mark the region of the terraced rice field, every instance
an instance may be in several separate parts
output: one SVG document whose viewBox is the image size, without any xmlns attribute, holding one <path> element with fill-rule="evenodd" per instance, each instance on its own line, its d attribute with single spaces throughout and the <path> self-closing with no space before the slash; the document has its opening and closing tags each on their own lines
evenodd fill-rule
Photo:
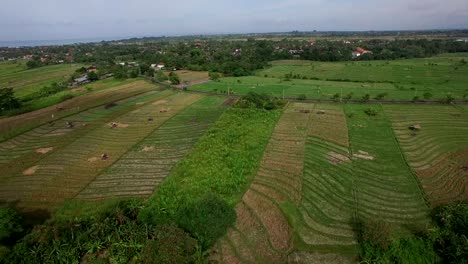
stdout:
<svg viewBox="0 0 468 264">
<path fill-rule="evenodd" d="M 306 145 L 302 195 L 302 202 L 298 208 L 286 208 L 286 212 L 290 214 L 291 222 L 296 233 L 296 244 L 298 252 L 290 255 L 290 260 L 300 263 L 313 256 L 308 252 L 322 253 L 324 258 L 331 263 L 353 262 L 352 258 L 357 252 L 357 242 L 353 222 L 362 219 L 379 219 L 392 224 L 396 229 L 404 231 L 405 225 L 424 225 L 427 221 L 427 207 L 417 182 L 402 156 L 388 121 L 380 108 L 376 117 L 369 117 L 364 114 L 364 106 L 353 106 L 347 105 L 344 112 L 348 115 L 347 122 L 348 132 L 342 128 L 347 123 L 339 122 L 312 122 L 310 126 L 320 126 L 339 133 L 333 134 L 333 140 L 323 140 L 322 134 L 311 131 Z M 319 105 L 315 108 L 325 109 L 324 120 L 333 120 L 332 116 L 339 120 L 344 120 L 344 115 L 339 106 Z M 336 253 L 343 254 L 337 257 Z"/>
<path fill-rule="evenodd" d="M 218 118 L 226 107 L 222 106 L 224 99 L 216 97 L 206 97 L 187 108 L 166 122 L 134 147 L 109 168 L 98 176 L 77 196 L 77 199 L 99 199 L 117 197 L 131 197 L 142 196 L 146 197 L 150 196 L 158 185 L 169 173 L 175 164 L 180 160 L 188 153 L 199 138 Z"/>
<path fill-rule="evenodd" d="M 355 235 L 351 223 L 355 211 L 354 184 L 352 163 L 350 155 L 347 123 L 342 107 L 335 105 L 317 105 L 314 112 L 308 135 L 305 156 L 305 165 L 304 169 L 302 198 L 301 203 L 296 210 L 291 212 L 293 216 L 293 222 L 296 226 L 298 245 L 299 251 L 308 251 L 313 250 L 325 252 L 332 250 L 346 252 L 353 251 L 356 245 Z"/>
<path fill-rule="evenodd" d="M 36 91 L 37 89 L 55 82 L 60 82 L 65 80 L 71 76 L 75 70 L 83 66 L 80 64 L 64 64 L 47 66 L 31 69 L 27 69 L 26 65 L 26 61 L 21 60 L 15 63 L 11 62 L 0 62 L 0 83 L 2 87 L 11 87 L 15 90 L 15 95 L 19 97 L 23 97 Z"/>
<path fill-rule="evenodd" d="M 291 104 L 284 113 L 277 125 L 266 150 L 260 167 L 250 187 L 236 208 L 237 222 L 219 242 L 215 248 L 213 258 L 221 262 L 234 263 L 283 263 L 287 261 L 294 263 L 307 263 L 314 259 L 320 259 L 328 263 L 351 263 L 355 260 L 358 244 L 354 227 L 354 222 L 364 219 L 379 219 L 389 223 L 399 232 L 406 232 L 407 226 L 428 224 L 427 214 L 428 207 L 417 181 L 402 155 L 388 120 L 380 106 L 376 106 L 377 116 L 371 117 L 364 113 L 366 106 L 358 105 L 333 105 Z"/>
<path fill-rule="evenodd" d="M 98 175 L 106 168 L 115 162 L 136 144 L 145 138 L 165 122 L 180 112 L 186 107 L 199 100 L 201 96 L 197 95 L 177 94 L 168 96 L 162 92 L 160 98 L 151 98 L 148 103 L 143 104 L 137 109 L 114 118 L 112 121 L 119 125 L 112 129 L 110 123 L 100 123 L 94 128 L 74 140 L 68 144 L 44 157 L 27 169 L 22 163 L 23 172 L 17 171 L 13 174 L 9 174 L 0 187 L 0 199 L 6 201 L 19 201 L 19 207 L 36 208 L 50 208 L 63 201 L 74 197 L 81 191 Z M 108 154 L 108 159 L 102 160 L 100 155 L 104 153 Z M 85 122 L 76 122 L 76 126 L 85 126 Z M 150 116 L 154 121 L 147 121 Z M 63 133 L 59 130 L 58 135 Z"/>
<path fill-rule="evenodd" d="M 120 100 L 156 89 L 153 84 L 143 81 L 136 81 L 127 84 L 119 85 L 109 89 L 102 90 L 73 98 L 56 105 L 48 107 L 32 112 L 0 119 L 0 141 L 8 139 L 34 128 L 42 124 L 54 121 L 67 116 L 86 110 L 90 108 Z"/>
<path fill-rule="evenodd" d="M 171 95 L 171 92 L 163 91 L 165 92 L 149 92 L 143 95 L 135 96 L 122 100 L 114 102 L 115 106 L 107 109 L 103 106 L 95 107 L 71 116 L 63 118 L 47 124 L 38 127 L 22 134 L 14 138 L 0 143 L 0 169 L 5 172 L 3 176 L 11 174 L 10 169 L 18 169 L 18 164 L 28 164 L 43 157 L 45 155 L 75 140 L 84 134 L 106 122 L 111 122 L 113 118 L 138 108 L 140 104 L 152 99 Z M 67 128 L 66 125 L 67 120 L 73 122 L 77 125 L 72 128 Z M 46 152 L 39 153 L 41 149 L 50 149 Z M 37 155 L 38 153 L 43 155 Z"/>
<path fill-rule="evenodd" d="M 393 123 L 393 128 L 408 161 L 418 177 L 432 205 L 436 206 L 454 201 L 468 199 L 468 122 L 467 107 L 441 106 L 395 106 L 384 106 Z M 412 130 L 408 128 L 414 125 L 419 125 L 420 129 Z"/>
<path fill-rule="evenodd" d="M 212 258 L 228 263 L 249 262 L 274 263 L 285 262 L 287 254 L 292 249 L 292 231 L 285 216 L 281 212 L 280 205 L 287 202 L 296 203 L 300 202 L 301 184 L 305 142 L 310 115 L 313 105 L 294 103 L 288 106 L 276 126 L 266 150 L 259 169 L 249 189 L 243 197 L 241 202 L 236 206 L 237 220 L 235 226 L 229 230 L 228 235 L 217 244 L 217 253 Z"/>
</svg>

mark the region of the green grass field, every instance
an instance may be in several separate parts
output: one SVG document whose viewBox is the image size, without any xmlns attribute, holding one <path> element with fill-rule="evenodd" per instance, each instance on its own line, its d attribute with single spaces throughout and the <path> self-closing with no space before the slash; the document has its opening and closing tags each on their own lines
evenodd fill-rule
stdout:
<svg viewBox="0 0 468 264">
<path fill-rule="evenodd" d="M 67 92 L 81 95 L 67 101 L 25 114 L 0 119 L 0 202 L 13 203 L 24 211 L 39 209 L 53 211 L 64 202 L 72 200 L 78 211 L 80 203 L 98 204 L 116 198 L 143 198 L 138 205 L 138 213 L 131 220 L 145 228 L 168 224 L 176 225 L 196 239 L 200 257 L 218 263 L 355 263 L 361 251 L 357 225 L 368 221 L 383 222 L 394 240 L 414 237 L 415 231 L 431 228 L 429 213 L 432 207 L 468 199 L 468 107 L 463 105 L 359 104 L 288 102 L 285 108 L 272 110 L 231 106 L 232 98 L 167 89 L 163 90 L 151 83 L 138 79 L 119 81 L 110 78 Z M 389 61 L 324 63 L 320 62 L 288 61 L 273 62 L 272 67 L 258 72 L 256 76 L 221 78 L 221 82 L 211 82 L 193 86 L 188 89 L 203 91 L 241 95 L 251 91 L 279 96 L 296 97 L 305 94 L 307 98 L 330 99 L 334 93 L 345 94 L 353 93 L 353 99 L 358 99 L 368 92 L 373 99 L 377 94 L 388 93 L 384 99 L 409 101 L 430 91 L 433 100 L 442 99 L 449 93 L 460 101 L 468 91 L 468 66 L 460 62 L 462 58 L 468 60 L 468 54 L 453 54 L 424 59 Z M 0 77 L 16 71 L 24 73 L 21 65 L 5 64 L 0 67 Z M 288 81 L 280 79 L 290 72 L 297 76 Z M 144 246 L 139 242 L 132 245 L 132 250 L 138 251 Z M 122 211 L 109 221 L 119 222 Z M 189 73 L 194 80 L 206 76 Z M 92 253 L 100 254 L 106 248 L 100 248 Z M 66 127 L 66 122 L 73 122 L 73 128 Z M 155 234 L 146 234 L 143 240 Z"/>
<path fill-rule="evenodd" d="M 77 69 L 84 65 L 78 64 L 63 64 L 47 66 L 31 69 L 26 68 L 26 61 L 19 60 L 14 63 L 12 62 L 0 62 L 0 87 L 11 87 L 14 89 L 16 97 L 22 98 L 37 91 L 44 86 L 48 86 L 54 82 L 59 82 L 66 81 L 75 71 Z"/>
<path fill-rule="evenodd" d="M 350 95 L 352 100 L 360 100 L 365 94 L 369 94 L 371 100 L 375 100 L 380 95 L 386 95 L 379 99 L 388 100 L 398 100 L 411 101 L 416 97 L 420 100 L 444 100 L 449 94 L 457 100 L 468 100 L 468 89 L 465 85 L 468 81 L 468 54 L 449 54 L 432 58 L 390 61 L 335 62 L 285 61 L 273 61 L 271 67 L 257 72 L 255 77 L 221 78 L 220 82 L 212 82 L 194 86 L 190 88 L 196 90 L 221 93 L 225 94 L 228 90 L 236 94 L 243 94 L 253 91 L 260 93 L 265 93 L 279 97 L 283 96 L 294 98 L 303 95 L 311 99 L 332 99 L 333 95 L 338 94 L 337 100 L 344 99 Z M 284 80 L 285 75 L 291 73 L 293 77 L 288 81 Z M 464 65 L 462 60 L 467 61 Z"/>
</svg>

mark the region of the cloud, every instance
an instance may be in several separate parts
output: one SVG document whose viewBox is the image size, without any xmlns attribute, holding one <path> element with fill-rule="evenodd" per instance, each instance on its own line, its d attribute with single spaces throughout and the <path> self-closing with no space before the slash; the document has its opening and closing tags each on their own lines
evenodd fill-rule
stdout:
<svg viewBox="0 0 468 264">
<path fill-rule="evenodd" d="M 174 1 L 160 0 L 83 0 L 79 1 L 61 0 L 16 0 L 3 2 L 0 11 L 0 40 L 16 40 L 81 38 L 172 35 L 206 33 L 263 32 L 299 30 L 358 30 L 425 29 L 461 27 L 468 27 L 468 0 L 396 0 L 288 0 L 240 0 L 236 1 L 218 0 L 178 0 Z"/>
</svg>

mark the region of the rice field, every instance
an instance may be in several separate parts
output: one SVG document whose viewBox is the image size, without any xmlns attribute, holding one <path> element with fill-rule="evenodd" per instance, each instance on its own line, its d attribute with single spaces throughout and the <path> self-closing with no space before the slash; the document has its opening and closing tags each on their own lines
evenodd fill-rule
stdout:
<svg viewBox="0 0 468 264">
<path fill-rule="evenodd" d="M 181 112 L 167 121 L 161 126 L 137 144 L 116 162 L 95 178 L 89 185 L 80 192 L 76 198 L 90 200 L 120 197 L 149 197 L 155 189 L 165 178 L 168 175 L 175 164 L 184 158 L 198 140 L 206 131 L 219 117 L 225 108 L 221 105 L 225 99 L 217 97 L 205 97 L 186 108 Z"/>
<path fill-rule="evenodd" d="M 229 230 L 227 236 L 218 243 L 217 255 L 211 256 L 221 262 L 234 263 L 242 262 L 257 263 L 278 263 L 286 261 L 287 252 L 292 249 L 292 230 L 286 218 L 281 212 L 280 205 L 287 202 L 298 203 L 300 199 L 302 181 L 301 180 L 304 158 L 304 149 L 310 114 L 313 105 L 293 103 L 289 105 L 279 120 L 268 144 L 256 175 L 249 188 L 236 208 L 237 218 L 235 226 Z"/>
<path fill-rule="evenodd" d="M 0 86 L 5 87 L 13 87 L 16 96 L 21 98 L 33 93 L 43 86 L 47 86 L 54 82 L 60 82 L 64 81 L 72 75 L 74 71 L 84 66 L 80 64 L 63 64 L 47 66 L 31 69 L 27 69 L 25 61 L 20 60 L 15 62 L 0 62 Z"/>
<path fill-rule="evenodd" d="M 304 97 L 310 99 L 333 100 L 344 100 L 348 97 L 352 100 L 360 100 L 364 95 L 369 94 L 371 100 L 391 100 L 411 101 L 415 99 L 420 100 L 444 100 L 449 95 L 459 101 L 468 101 L 468 90 L 466 86 L 468 79 L 468 65 L 460 62 L 467 59 L 465 53 L 445 54 L 430 58 L 387 61 L 322 62 L 297 60 L 273 61 L 270 67 L 256 72 L 255 76 L 239 77 L 229 77 L 221 78 L 219 82 L 211 82 L 193 86 L 189 89 L 226 94 L 228 90 L 232 93 L 241 95 L 250 92 L 264 93 L 279 97 L 293 98 Z M 286 78 L 286 74 L 291 76 Z"/>
<path fill-rule="evenodd" d="M 128 83 L 124 82 L 124 84 L 118 83 L 112 83 L 112 86 L 108 89 L 99 90 L 95 92 L 76 97 L 55 105 L 31 112 L 10 117 L 0 118 L 0 142 L 8 139 L 46 123 L 53 122 L 61 118 L 63 118 L 100 105 L 104 105 L 133 96 L 147 92 L 155 89 L 154 85 L 144 81 L 138 80 Z"/>
<path fill-rule="evenodd" d="M 385 106 L 385 109 L 392 121 L 393 128 L 408 162 L 417 175 L 426 194 L 433 206 L 444 204 L 455 201 L 468 199 L 468 182 L 467 178 L 468 172 L 468 116 L 466 107 L 442 106 L 395 106 Z M 416 130 L 410 127 L 416 125 L 420 126 Z"/>
<path fill-rule="evenodd" d="M 149 102 L 142 105 L 137 109 L 114 118 L 111 122 L 118 125 L 113 129 L 111 123 L 101 123 L 94 128 L 74 140 L 68 144 L 39 160 L 29 168 L 23 167 L 24 171 L 18 171 L 4 178 L 0 188 L 1 200 L 8 201 L 19 201 L 19 207 L 36 208 L 52 208 L 59 203 L 76 196 L 82 190 L 102 171 L 115 162 L 134 145 L 146 137 L 165 122 L 180 112 L 187 106 L 199 100 L 201 96 L 195 95 L 175 94 L 168 96 L 164 94 L 161 98 L 152 98 Z M 86 123 L 74 122 L 76 126 L 86 126 Z M 147 118 L 153 118 L 153 121 L 149 122 Z M 107 158 L 101 157 L 105 153 Z"/>
</svg>

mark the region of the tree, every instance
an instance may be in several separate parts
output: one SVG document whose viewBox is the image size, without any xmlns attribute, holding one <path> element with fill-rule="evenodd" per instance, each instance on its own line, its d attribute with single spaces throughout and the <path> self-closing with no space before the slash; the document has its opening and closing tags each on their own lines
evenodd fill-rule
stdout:
<svg viewBox="0 0 468 264">
<path fill-rule="evenodd" d="M 92 71 L 88 73 L 87 76 L 90 81 L 95 81 L 99 79 L 99 77 L 97 73 L 93 71 Z"/>
<path fill-rule="evenodd" d="M 152 68 L 150 68 L 146 71 L 146 75 L 150 77 L 153 77 L 155 72 L 156 71 Z"/>
<path fill-rule="evenodd" d="M 14 95 L 13 88 L 3 88 L 1 89 L 0 90 L 0 113 L 5 110 L 9 110 L 14 109 L 21 107 L 21 103 L 20 102 Z"/>
<path fill-rule="evenodd" d="M 210 72 L 209 75 L 210 79 L 214 81 L 219 81 L 220 76 L 219 73 L 215 72 Z"/>
<path fill-rule="evenodd" d="M 169 75 L 169 79 L 172 84 L 176 85 L 180 84 L 180 79 L 178 75 L 174 72 L 171 72 Z"/>
<path fill-rule="evenodd" d="M 39 61 L 35 60 L 29 60 L 26 64 L 26 65 L 29 69 L 34 68 L 40 67 L 41 66 Z"/>
<path fill-rule="evenodd" d="M 156 76 L 156 80 L 160 82 L 164 82 L 164 81 L 168 80 L 167 76 L 164 74 L 162 70 L 158 70 L 160 71 L 157 71 Z"/>
</svg>

